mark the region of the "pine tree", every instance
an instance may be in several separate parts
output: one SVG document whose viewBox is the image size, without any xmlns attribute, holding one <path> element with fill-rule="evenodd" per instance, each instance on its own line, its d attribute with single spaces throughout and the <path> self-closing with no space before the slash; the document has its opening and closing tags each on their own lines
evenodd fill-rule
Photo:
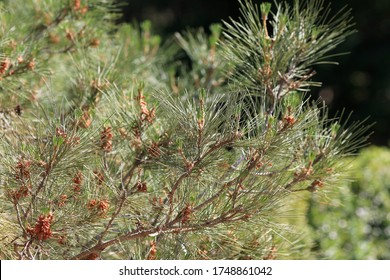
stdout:
<svg viewBox="0 0 390 280">
<path fill-rule="evenodd" d="M 299 241 L 290 226 L 279 223 L 282 209 L 297 192 L 311 192 L 331 187 L 342 179 L 344 168 L 342 159 L 365 143 L 367 127 L 360 122 L 347 126 L 342 118 L 329 118 L 324 104 L 308 101 L 307 94 L 311 86 L 320 86 L 313 80 L 315 64 L 331 62 L 332 52 L 353 30 L 349 10 L 343 10 L 331 18 L 322 0 L 296 1 L 294 5 L 264 3 L 259 6 L 248 0 L 240 0 L 242 18 L 210 26 L 210 36 L 202 30 L 184 32 L 163 43 L 158 35 L 153 35 L 150 21 L 139 24 L 115 24 L 119 11 L 111 0 L 27 1 L 2 1 L 0 55 L 1 117 L 2 121 L 0 145 L 1 258 L 20 259 L 267 259 L 293 256 Z M 190 67 L 180 61 L 179 52 L 184 51 L 192 61 Z"/>
</svg>

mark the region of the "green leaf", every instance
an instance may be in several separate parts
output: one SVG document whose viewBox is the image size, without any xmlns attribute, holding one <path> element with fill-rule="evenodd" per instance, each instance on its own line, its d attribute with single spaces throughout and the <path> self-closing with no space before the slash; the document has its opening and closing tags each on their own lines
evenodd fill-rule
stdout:
<svg viewBox="0 0 390 280">
<path fill-rule="evenodd" d="M 65 141 L 64 137 L 58 136 L 53 136 L 53 145 L 56 147 L 60 147 Z"/>
<path fill-rule="evenodd" d="M 210 47 L 211 46 L 215 46 L 219 39 L 222 31 L 222 25 L 220 24 L 212 24 L 210 27 L 211 34 L 209 38 Z"/>
<path fill-rule="evenodd" d="M 263 20 L 266 20 L 268 17 L 269 12 L 270 14 L 272 4 L 267 2 L 265 2 L 260 4 L 261 15 Z"/>
</svg>

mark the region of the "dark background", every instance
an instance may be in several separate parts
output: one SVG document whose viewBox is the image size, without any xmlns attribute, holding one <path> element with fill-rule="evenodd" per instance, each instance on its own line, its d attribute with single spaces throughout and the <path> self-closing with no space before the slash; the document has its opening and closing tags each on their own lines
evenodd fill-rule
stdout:
<svg viewBox="0 0 390 280">
<path fill-rule="evenodd" d="M 320 89 L 313 89 L 312 94 L 315 97 L 321 96 L 329 106 L 331 115 L 345 108 L 347 112 L 354 112 L 351 120 L 362 120 L 369 116 L 369 123 L 375 122 L 373 129 L 374 133 L 370 139 L 371 144 L 384 145 L 390 145 L 390 0 L 355 0 L 351 1 L 343 0 L 333 0 L 332 5 L 332 12 L 336 12 L 346 5 L 351 8 L 355 24 L 355 28 L 358 32 L 348 38 L 336 51 L 351 53 L 337 58 L 339 66 L 325 66 L 317 67 L 317 75 L 315 79 L 324 83 Z M 223 19 L 227 20 L 231 17 L 235 18 L 239 17 L 238 0 L 196 0 L 192 1 L 182 0 L 116 0 L 122 4 L 123 18 L 120 20 L 131 22 L 135 20 L 139 21 L 149 19 L 153 22 L 154 31 L 166 37 L 176 31 L 180 31 L 190 27 L 204 27 L 206 31 L 211 23 L 219 22 Z"/>
</svg>

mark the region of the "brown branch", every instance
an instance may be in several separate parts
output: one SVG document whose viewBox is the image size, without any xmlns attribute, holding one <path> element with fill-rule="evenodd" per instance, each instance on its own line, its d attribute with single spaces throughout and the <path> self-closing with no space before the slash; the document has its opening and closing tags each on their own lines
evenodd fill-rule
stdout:
<svg viewBox="0 0 390 280">
<path fill-rule="evenodd" d="M 312 169 L 312 167 L 320 162 L 325 156 L 326 155 L 322 152 L 318 154 L 313 161 L 310 161 L 308 167 L 305 169 L 307 169 L 307 173 L 305 175 L 305 173 L 299 176 L 297 176 L 289 183 L 283 187 L 287 190 L 291 189 L 295 184 L 305 181 L 309 176 L 310 175 L 309 172 L 313 172 Z M 298 190 L 293 190 L 294 192 L 304 190 L 310 190 L 310 187 L 307 188 Z"/>
<path fill-rule="evenodd" d="M 86 250 L 71 258 L 72 259 L 77 260 L 88 259 L 89 255 L 95 254 L 100 255 L 102 251 L 111 246 L 122 242 L 153 235 L 157 233 L 157 235 L 182 231 L 183 227 L 175 226 L 174 225 L 181 221 L 181 216 L 177 215 L 175 219 L 161 227 L 156 227 L 149 229 L 145 230 L 141 229 L 137 229 L 133 231 L 118 237 L 106 242 L 98 244 Z M 187 230 L 184 228 L 185 231 L 193 231 L 209 227 L 212 227 L 221 223 L 230 222 L 234 222 L 245 218 L 245 217 L 233 219 L 237 214 L 243 211 L 243 207 L 240 205 L 222 214 L 217 218 L 206 221 L 199 225 L 187 227 Z"/>
<path fill-rule="evenodd" d="M 128 190 L 129 185 L 132 177 L 136 169 L 143 163 L 142 159 L 144 156 L 144 152 L 141 152 L 135 159 L 135 161 L 133 165 L 123 178 L 122 177 L 121 184 L 121 188 L 127 190 Z"/>
<path fill-rule="evenodd" d="M 212 196 L 203 202 L 193 208 L 193 211 L 196 211 L 201 209 L 210 204 L 215 200 L 225 191 L 228 186 L 228 184 L 224 184 L 218 192 L 217 192 Z"/>
<path fill-rule="evenodd" d="M 52 171 L 55 165 L 56 158 L 58 157 L 58 146 L 55 146 L 54 148 L 54 152 L 47 165 L 44 176 L 40 182 L 36 191 L 32 193 L 31 199 L 28 207 L 25 213 L 24 214 L 24 218 L 27 218 L 28 215 L 32 209 L 33 204 L 35 201 L 36 197 L 37 197 L 39 192 L 44 188 L 49 177 L 50 172 Z"/>
<path fill-rule="evenodd" d="M 127 191 L 124 189 L 121 194 L 119 203 L 114 213 L 112 214 L 111 219 L 110 219 L 102 233 L 100 235 L 99 239 L 97 243 L 100 244 L 101 244 L 103 239 L 111 227 L 113 223 L 116 218 L 120 213 L 127 198 Z"/>
<path fill-rule="evenodd" d="M 313 167 L 313 163 L 314 162 L 310 161 L 307 168 L 301 169 L 303 170 L 299 173 L 294 174 L 295 177 L 294 178 L 291 182 L 285 185 L 284 189 L 288 190 L 292 188 L 295 184 L 302 182 L 308 179 L 308 178 L 313 172 L 312 165 Z"/>
<path fill-rule="evenodd" d="M 145 230 L 140 230 L 138 229 L 121 236 L 100 244 L 98 244 L 86 250 L 71 258 L 71 259 L 78 260 L 86 259 L 89 255 L 93 253 L 97 253 L 99 254 L 108 247 L 119 243 L 126 240 L 131 240 L 133 239 L 145 237 L 157 232 L 160 231 L 160 228 L 156 227 L 151 229 Z"/>
<path fill-rule="evenodd" d="M 257 172 L 253 175 L 262 176 L 269 176 L 269 177 L 273 175 L 281 173 L 287 171 L 293 164 L 296 160 L 296 156 L 294 156 L 292 160 L 289 164 L 282 168 L 278 170 L 266 172 Z"/>
<path fill-rule="evenodd" d="M 172 188 L 171 192 L 169 193 L 170 211 L 168 216 L 164 225 L 160 226 L 155 226 L 149 229 L 136 229 L 130 232 L 110 240 L 106 242 L 102 242 L 102 237 L 97 244 L 73 257 L 71 259 L 85 259 L 94 254 L 100 255 L 102 251 L 111 246 L 122 242 L 157 234 L 157 235 L 162 234 L 176 232 L 180 229 L 184 229 L 182 225 L 174 226 L 181 221 L 181 217 L 180 212 L 173 220 L 169 220 L 173 212 L 173 197 L 183 180 L 187 177 L 191 175 L 193 169 L 201 163 L 208 155 L 222 147 L 229 144 L 234 140 L 235 136 L 230 139 L 223 141 L 217 143 L 195 161 L 192 168 L 178 178 Z M 229 222 L 229 220 L 236 221 L 244 218 L 244 217 L 231 220 L 244 209 L 240 205 L 222 214 L 217 218 L 206 221 L 199 225 L 188 227 L 185 231 L 195 231 L 207 227 L 211 227 L 224 222 Z M 249 174 L 248 170 L 253 169 L 260 158 L 259 156 L 258 158 L 250 163 L 247 169 L 238 176 L 227 183 L 213 196 L 207 200 L 195 207 L 194 210 L 199 210 L 209 204 L 222 194 L 224 189 L 229 186 L 242 182 Z M 134 165 L 132 169 L 125 176 L 123 181 L 130 179 L 135 169 Z M 119 206 L 113 217 L 118 215 L 122 206 Z M 107 226 L 105 233 L 108 230 Z M 125 186 L 124 182 L 121 184 Z"/>
<path fill-rule="evenodd" d="M 173 211 L 173 197 L 179 186 L 183 180 L 191 175 L 193 170 L 209 155 L 215 151 L 231 143 L 235 138 L 239 136 L 240 135 L 234 135 L 233 137 L 229 139 L 224 141 L 218 142 L 202 155 L 195 161 L 192 164 L 188 169 L 187 172 L 184 173 L 177 179 L 168 195 L 169 207 L 169 211 L 167 217 L 166 222 L 167 224 L 172 215 Z"/>
<path fill-rule="evenodd" d="M 38 186 L 37 190 L 33 193 L 32 194 L 29 205 L 25 213 L 24 214 L 24 218 L 28 218 L 27 217 L 30 213 L 32 209 L 34 203 L 38 195 L 38 194 L 44 187 L 48 178 L 48 173 L 46 173 L 44 178 L 41 181 Z"/>
<path fill-rule="evenodd" d="M 240 183 L 242 183 L 249 174 L 250 173 L 245 173 L 245 176 L 242 176 L 242 174 L 231 180 L 223 185 L 218 192 L 217 192 L 212 196 L 203 202 L 193 208 L 193 211 L 196 211 L 201 209 L 210 204 L 218 198 L 229 186 L 237 185 Z"/>
<path fill-rule="evenodd" d="M 102 233 L 101 233 L 98 241 L 97 244 L 102 244 L 103 239 L 106 235 L 108 231 L 117 217 L 120 213 L 122 209 L 125 202 L 129 195 L 128 188 L 130 182 L 136 169 L 137 169 L 142 162 L 143 161 L 139 159 L 142 158 L 143 153 L 138 157 L 136 157 L 136 159 L 133 165 L 128 172 L 122 179 L 121 185 L 122 189 L 120 197 L 119 203 L 115 211 L 112 215 L 110 219 Z"/>
<path fill-rule="evenodd" d="M 176 226 L 171 226 L 166 230 L 162 230 L 161 233 L 169 233 L 174 232 L 172 233 L 183 232 L 187 232 L 201 230 L 207 228 L 213 227 L 219 224 L 224 223 L 234 222 L 248 218 L 245 214 L 244 216 L 235 218 L 236 215 L 243 211 L 243 209 L 242 205 L 240 205 L 222 214 L 218 217 L 214 219 L 210 219 L 205 221 L 203 221 L 203 223 L 197 225 L 193 225 L 183 226 L 184 225 Z M 178 217 L 179 219 L 182 217 Z"/>
<path fill-rule="evenodd" d="M 241 173 L 236 177 L 232 179 L 223 185 L 218 192 L 217 192 L 212 196 L 203 202 L 193 208 L 193 211 L 197 211 L 212 203 L 214 201 L 227 189 L 227 187 L 235 185 L 239 186 L 249 175 L 251 170 L 255 168 L 257 164 L 262 158 L 261 155 L 254 160 L 252 161 L 245 171 L 245 172 Z"/>
<path fill-rule="evenodd" d="M 19 205 L 15 203 L 14 206 L 17 216 L 17 218 L 19 225 L 21 228 L 23 232 L 24 237 L 27 233 L 25 228 L 22 222 L 21 217 L 18 206 Z"/>
</svg>

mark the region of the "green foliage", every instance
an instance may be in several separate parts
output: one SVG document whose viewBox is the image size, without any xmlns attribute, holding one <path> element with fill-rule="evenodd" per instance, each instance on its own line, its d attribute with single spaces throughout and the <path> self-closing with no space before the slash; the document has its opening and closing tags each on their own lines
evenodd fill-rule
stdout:
<svg viewBox="0 0 390 280">
<path fill-rule="evenodd" d="M 311 226 L 315 243 L 314 251 L 316 258 L 327 259 L 389 259 L 390 225 L 390 152 L 388 148 L 372 147 L 362 150 L 358 157 L 352 163 L 351 177 L 355 179 L 348 183 L 340 184 L 328 194 L 326 200 L 322 197 L 313 195 L 310 201 L 310 208 L 308 212 L 309 225 Z"/>
<path fill-rule="evenodd" d="M 183 74 L 178 83 L 177 88 L 172 88 L 178 92 L 180 88 L 193 89 L 197 90 L 201 88 L 207 89 L 210 93 L 216 89 L 221 90 L 226 82 L 226 76 L 224 75 L 228 62 L 223 59 L 218 42 L 220 41 L 222 28 L 220 24 L 214 24 L 210 26 L 211 34 L 208 36 L 203 29 L 196 31 L 187 31 L 182 34 L 178 33 L 174 34 L 179 45 L 190 59 L 192 64 L 190 68 L 182 66 L 181 70 Z M 183 80 L 183 77 L 188 77 L 190 80 Z"/>
<path fill-rule="evenodd" d="M 240 1 L 243 17 L 238 20 L 233 20 L 229 23 L 225 22 L 226 29 L 224 33 L 226 40 L 222 43 L 225 47 L 225 57 L 236 67 L 236 74 L 232 79 L 237 83 L 265 95 L 265 92 L 272 99 L 280 99 L 292 90 L 307 90 L 308 86 L 319 85 L 309 79 L 315 74 L 311 66 L 320 63 L 334 63 L 326 60 L 334 55 L 328 54 L 349 35 L 352 33 L 350 11 L 341 10 L 337 16 L 328 19 L 329 7 L 324 8 L 324 2 L 320 0 L 313 1 L 295 1 L 294 7 L 290 7 L 286 4 L 278 4 L 277 11 L 272 14 L 272 18 L 268 20 L 270 11 L 270 4 L 263 3 L 259 7 L 249 1 Z M 280 87 L 273 87 L 276 83 Z M 271 32 L 267 24 L 271 26 Z"/>
<path fill-rule="evenodd" d="M 346 128 L 343 118 L 328 119 L 326 108 L 319 103 L 309 103 L 301 92 L 313 84 L 311 66 L 322 61 L 327 54 L 349 34 L 350 21 L 348 12 L 333 20 L 318 16 L 323 1 L 310 1 L 307 6 L 277 6 L 277 11 L 269 20 L 270 6 L 263 4 L 260 9 L 249 1 L 242 1 L 243 21 L 211 26 L 211 36 L 202 31 L 190 32 L 175 36 L 176 42 L 161 43 L 158 35 L 153 35 L 150 23 L 114 25 L 115 8 L 110 1 L 74 1 L 27 1 L 6 1 L 1 12 L 3 23 L 1 47 L 1 114 L 4 121 L 0 141 L 0 195 L 5 227 L 12 229 L 13 239 L 3 238 L 4 258 L 33 259 L 87 259 L 110 258 L 147 259 L 262 259 L 285 258 L 303 246 L 293 228 L 280 220 L 287 202 L 300 193 L 312 192 L 339 181 L 344 171 L 342 161 L 365 142 L 367 128 L 358 122 Z M 181 50 L 185 52 L 191 61 L 190 67 L 176 59 Z M 17 24 L 23 16 L 41 19 Z M 273 34 L 265 28 L 268 23 L 273 27 Z"/>
</svg>

